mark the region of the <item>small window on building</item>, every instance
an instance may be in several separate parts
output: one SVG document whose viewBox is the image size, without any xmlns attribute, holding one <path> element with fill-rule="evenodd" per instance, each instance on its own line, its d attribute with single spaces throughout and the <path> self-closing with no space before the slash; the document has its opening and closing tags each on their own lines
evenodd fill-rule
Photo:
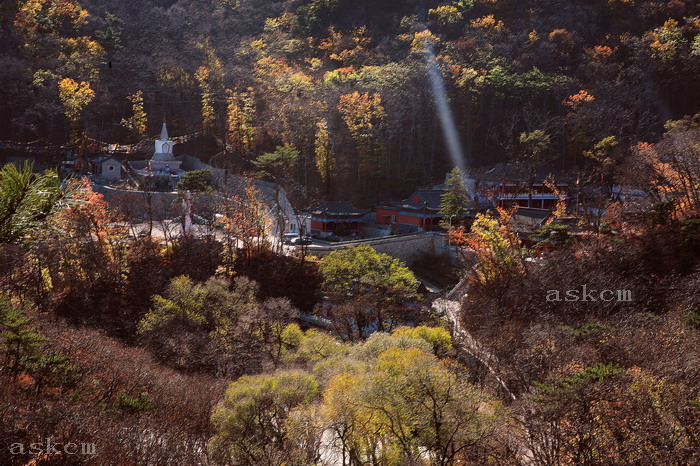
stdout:
<svg viewBox="0 0 700 466">
<path fill-rule="evenodd" d="M 397 223 L 397 218 L 395 215 L 391 217 L 392 224 L 393 223 Z"/>
</svg>

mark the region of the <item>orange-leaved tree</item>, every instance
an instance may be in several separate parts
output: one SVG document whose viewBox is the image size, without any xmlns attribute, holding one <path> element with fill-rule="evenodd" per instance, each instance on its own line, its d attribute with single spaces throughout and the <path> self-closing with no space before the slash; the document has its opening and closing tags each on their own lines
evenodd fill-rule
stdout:
<svg viewBox="0 0 700 466">
<path fill-rule="evenodd" d="M 58 242 L 56 251 L 60 256 L 61 267 L 60 276 L 65 279 L 85 280 L 90 282 L 100 279 L 119 281 L 125 272 L 126 235 L 127 231 L 118 221 L 118 215 L 110 208 L 103 195 L 94 191 L 87 179 L 69 181 L 70 189 L 74 192 L 72 202 L 55 217 L 53 224 Z"/>
<path fill-rule="evenodd" d="M 453 244 L 470 248 L 475 251 L 477 261 L 474 276 L 476 282 L 487 287 L 497 294 L 504 290 L 508 283 L 510 278 L 517 274 L 525 271 L 525 265 L 520 242 L 516 233 L 510 228 L 510 220 L 516 211 L 499 208 L 496 216 L 478 213 L 471 229 L 471 233 L 467 233 L 464 227 L 451 230 L 450 234 Z"/>
<path fill-rule="evenodd" d="M 239 245 L 243 249 L 246 259 L 251 260 L 264 250 L 270 248 L 270 220 L 267 214 L 269 209 L 261 199 L 260 193 L 249 179 L 241 193 L 232 194 L 225 202 L 223 217 L 219 220 L 219 224 L 223 229 L 228 238 L 224 250 L 224 266 L 228 275 L 233 274 L 233 264 L 236 258 L 236 250 Z"/>
<path fill-rule="evenodd" d="M 656 144 L 640 143 L 633 147 L 631 162 L 626 174 L 632 183 L 641 186 L 651 187 L 651 194 L 655 195 L 661 201 L 672 201 L 675 209 L 674 213 L 676 217 L 682 219 L 691 216 L 700 211 L 700 148 L 697 143 L 700 133 L 700 114 L 677 121 L 669 121 L 666 125 L 667 131 L 661 141 Z"/>
</svg>

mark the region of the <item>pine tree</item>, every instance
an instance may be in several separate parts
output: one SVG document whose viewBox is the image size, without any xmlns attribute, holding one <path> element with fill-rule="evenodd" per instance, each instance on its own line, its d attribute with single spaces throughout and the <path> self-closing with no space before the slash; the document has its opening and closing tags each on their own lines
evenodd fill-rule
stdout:
<svg viewBox="0 0 700 466">
<path fill-rule="evenodd" d="M 279 240 L 277 247 L 282 248 L 284 230 L 285 232 L 286 219 L 280 199 L 280 182 L 292 179 L 293 168 L 298 162 L 301 153 L 293 146 L 289 144 L 285 144 L 282 146 L 277 146 L 274 152 L 266 153 L 261 155 L 252 161 L 253 165 L 259 169 L 260 176 L 269 178 L 273 180 L 275 184 L 275 193 L 276 229 Z"/>
<path fill-rule="evenodd" d="M 446 229 L 450 229 L 453 224 L 453 219 L 467 213 L 466 206 L 471 202 L 464 182 L 464 175 L 462 171 L 459 167 L 454 167 L 447 180 L 447 190 L 444 195 L 443 193 L 441 207 L 439 214 L 442 218 L 440 225 Z"/>
<path fill-rule="evenodd" d="M 0 169 L 0 244 L 20 242 L 29 234 L 37 231 L 38 224 L 54 213 L 63 201 L 69 200 L 71 193 L 62 191 L 60 181 L 57 171 L 48 170 L 40 174 L 33 174 L 32 164 L 26 164 L 20 168 L 10 163 Z"/>
<path fill-rule="evenodd" d="M 44 339 L 39 332 L 35 330 L 31 324 L 33 320 L 25 314 L 22 310 L 14 306 L 6 298 L 0 298 L 0 336 L 5 346 L 5 365 L 13 376 L 16 376 L 25 369 L 28 362 L 38 357 L 41 350 L 41 345 Z"/>
<path fill-rule="evenodd" d="M 34 386 L 36 393 L 40 393 L 43 387 L 60 387 L 64 390 L 74 385 L 79 379 L 79 367 L 71 362 L 70 358 L 54 351 L 48 350 L 31 356 L 27 361 L 27 372 L 31 375 L 34 380 Z"/>
</svg>

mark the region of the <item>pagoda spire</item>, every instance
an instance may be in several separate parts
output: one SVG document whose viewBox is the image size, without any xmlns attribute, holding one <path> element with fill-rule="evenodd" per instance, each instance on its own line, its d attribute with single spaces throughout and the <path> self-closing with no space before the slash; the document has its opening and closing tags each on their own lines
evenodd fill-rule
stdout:
<svg viewBox="0 0 700 466">
<path fill-rule="evenodd" d="M 166 140 L 169 138 L 167 128 L 166 122 L 164 120 L 162 127 L 162 129 L 160 135 L 160 139 L 162 140 Z"/>
</svg>

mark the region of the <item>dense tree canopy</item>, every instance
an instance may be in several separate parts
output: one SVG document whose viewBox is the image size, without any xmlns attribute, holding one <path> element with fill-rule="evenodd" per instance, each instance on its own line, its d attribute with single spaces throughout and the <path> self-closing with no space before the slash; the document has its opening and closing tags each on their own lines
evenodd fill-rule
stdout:
<svg viewBox="0 0 700 466">
<path fill-rule="evenodd" d="M 663 121 L 697 112 L 700 96 L 695 77 L 700 69 L 698 7 L 694 2 L 675 0 L 614 1 L 598 0 L 574 5 L 565 0 L 419 2 L 293 1 L 147 0 L 135 8 L 120 0 L 5 1 L 0 17 L 2 95 L 0 138 L 28 141 L 42 137 L 59 143 L 83 130 L 97 139 L 130 142 L 166 117 L 174 131 L 184 133 L 206 126 L 226 148 L 225 165 L 251 159 L 289 143 L 301 153 L 287 176 L 307 189 L 321 188 L 335 196 L 369 198 L 385 193 L 404 195 L 416 184 L 441 176 L 449 167 L 423 50 L 427 42 L 435 48 L 437 68 L 453 111 L 468 165 L 515 159 L 535 164 L 552 162 L 566 168 L 593 162 L 584 155 L 606 138 L 615 137 L 623 151 L 640 141 L 654 142 L 663 132 Z"/>
<path fill-rule="evenodd" d="M 211 417 L 218 431 L 209 446 L 214 454 L 244 464 L 299 462 L 305 464 L 332 457 L 345 464 L 372 462 L 392 464 L 451 464 L 468 459 L 475 461 L 499 458 L 500 447 L 491 436 L 505 426 L 507 411 L 502 405 L 466 381 L 451 360 L 439 360 L 432 351 L 435 346 L 441 352 L 452 345 L 448 334 L 437 347 L 434 337 L 446 333 L 444 329 L 424 327 L 420 329 L 399 328 L 392 334 L 376 333 L 365 342 L 352 346 L 340 344 L 314 330 L 303 332 L 293 325 L 285 331 L 288 357 L 303 369 L 241 378 L 230 385 L 225 397 Z"/>
<path fill-rule="evenodd" d="M 405 303 L 416 295 L 418 282 L 413 273 L 405 264 L 387 254 L 378 252 L 368 245 L 361 245 L 346 248 L 332 253 L 325 257 L 321 263 L 320 271 L 322 275 L 324 288 L 339 305 L 332 308 L 331 312 L 337 316 L 337 320 L 345 323 L 345 331 L 350 338 L 356 333 L 361 336 L 367 331 L 375 327 L 381 330 L 392 325 L 391 319 L 400 315 L 406 308 Z"/>
</svg>

